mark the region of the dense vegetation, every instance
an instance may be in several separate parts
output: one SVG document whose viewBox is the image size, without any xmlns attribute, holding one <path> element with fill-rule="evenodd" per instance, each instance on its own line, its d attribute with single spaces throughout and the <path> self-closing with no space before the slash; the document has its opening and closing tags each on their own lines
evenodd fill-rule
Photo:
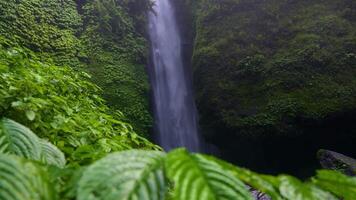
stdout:
<svg viewBox="0 0 356 200">
<path fill-rule="evenodd" d="M 65 167 L 65 159 L 62 152 L 53 145 L 39 138 L 27 128 L 9 119 L 2 119 L 0 129 L 0 185 L 0 199 L 13 200 L 22 200 L 34 199 L 38 200 L 73 199 L 83 200 L 136 199 L 154 200 L 165 199 L 187 200 L 216 199 L 239 199 L 252 200 L 253 198 L 244 182 L 264 192 L 274 199 L 307 200 L 335 200 L 339 198 L 350 200 L 356 198 L 356 179 L 347 176 L 335 171 L 319 171 L 316 177 L 307 182 L 303 183 L 297 179 L 289 176 L 283 175 L 276 177 L 260 175 L 244 169 L 236 167 L 225 162 L 212 157 L 199 154 L 191 154 L 183 149 L 174 150 L 167 154 L 157 151 L 132 150 L 111 154 L 85 168 L 70 169 Z"/>
<path fill-rule="evenodd" d="M 42 61 L 51 62 L 60 66 L 66 65 L 79 69 L 83 69 L 92 75 L 92 80 L 105 89 L 101 92 L 112 109 L 118 109 L 126 113 L 127 121 L 131 122 L 139 134 L 146 136 L 152 123 L 148 108 L 148 83 L 145 69 L 147 44 L 143 36 L 144 22 L 144 16 L 149 6 L 150 2 L 135 0 L 122 1 L 100 0 L 29 0 L 23 1 L 12 0 L 8 1 L 0 1 L 0 35 L 9 40 L 32 50 Z"/>
<path fill-rule="evenodd" d="M 89 75 L 83 72 L 77 72 L 69 67 L 60 67 L 41 62 L 36 57 L 31 51 L 20 48 L 5 48 L 6 44 L 0 46 L 0 109 L 1 117 L 8 117 L 26 125 L 36 132 L 39 136 L 47 139 L 64 151 L 68 160 L 79 164 L 88 163 L 99 158 L 108 152 L 133 148 L 155 148 L 154 145 L 137 135 L 132 129 L 131 125 L 123 121 L 125 118 L 121 112 L 109 109 L 105 104 L 105 102 L 99 95 L 100 88 L 92 83 L 88 81 Z"/>
</svg>

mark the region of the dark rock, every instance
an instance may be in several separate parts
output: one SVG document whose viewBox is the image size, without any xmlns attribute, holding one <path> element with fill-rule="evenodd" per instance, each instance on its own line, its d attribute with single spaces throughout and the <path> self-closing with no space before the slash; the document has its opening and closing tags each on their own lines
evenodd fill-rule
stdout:
<svg viewBox="0 0 356 200">
<path fill-rule="evenodd" d="M 336 152 L 322 149 L 318 151 L 317 155 L 320 162 L 323 168 L 327 169 L 336 170 L 350 176 L 356 176 L 356 160 L 352 158 Z"/>
</svg>

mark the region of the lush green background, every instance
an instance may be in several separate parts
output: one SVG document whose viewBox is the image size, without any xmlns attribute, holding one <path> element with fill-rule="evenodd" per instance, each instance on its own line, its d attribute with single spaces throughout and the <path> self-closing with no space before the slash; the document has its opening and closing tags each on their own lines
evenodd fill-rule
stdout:
<svg viewBox="0 0 356 200">
<path fill-rule="evenodd" d="M 148 81 L 145 71 L 147 43 L 143 36 L 145 28 L 144 16 L 149 6 L 149 2 L 134 0 L 121 1 L 103 0 L 28 0 L 24 1 L 10 0 L 8 1 L 0 1 L 0 36 L 10 40 L 15 43 L 33 50 L 42 61 L 51 62 L 60 66 L 67 65 L 79 70 L 84 70 L 91 74 L 94 82 L 104 89 L 102 93 L 111 108 L 120 110 L 126 114 L 126 121 L 131 123 L 140 135 L 147 135 L 152 122 L 148 107 Z"/>
</svg>

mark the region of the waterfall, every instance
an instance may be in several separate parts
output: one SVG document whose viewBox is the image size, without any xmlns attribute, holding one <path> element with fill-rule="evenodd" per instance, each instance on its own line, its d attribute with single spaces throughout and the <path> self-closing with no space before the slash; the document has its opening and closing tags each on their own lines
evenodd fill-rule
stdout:
<svg viewBox="0 0 356 200">
<path fill-rule="evenodd" d="M 151 43 L 151 51 L 152 65 L 150 69 L 150 79 L 153 97 L 156 137 L 157 143 L 167 150 L 179 147 L 184 147 L 191 151 L 200 151 L 200 141 L 198 133 L 197 113 L 190 81 L 190 78 L 186 78 L 186 73 L 183 65 L 182 48 L 181 40 L 174 13 L 170 0 L 155 0 L 154 11 L 149 14 L 149 32 Z"/>
</svg>

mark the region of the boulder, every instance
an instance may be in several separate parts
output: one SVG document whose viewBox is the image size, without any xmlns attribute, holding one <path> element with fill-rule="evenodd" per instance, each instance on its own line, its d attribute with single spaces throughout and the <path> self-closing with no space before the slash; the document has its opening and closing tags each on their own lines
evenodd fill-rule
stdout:
<svg viewBox="0 0 356 200">
<path fill-rule="evenodd" d="M 322 149 L 318 151 L 317 155 L 320 163 L 323 168 L 327 169 L 336 170 L 350 176 L 356 176 L 356 159 L 355 159 L 333 151 Z"/>
</svg>

